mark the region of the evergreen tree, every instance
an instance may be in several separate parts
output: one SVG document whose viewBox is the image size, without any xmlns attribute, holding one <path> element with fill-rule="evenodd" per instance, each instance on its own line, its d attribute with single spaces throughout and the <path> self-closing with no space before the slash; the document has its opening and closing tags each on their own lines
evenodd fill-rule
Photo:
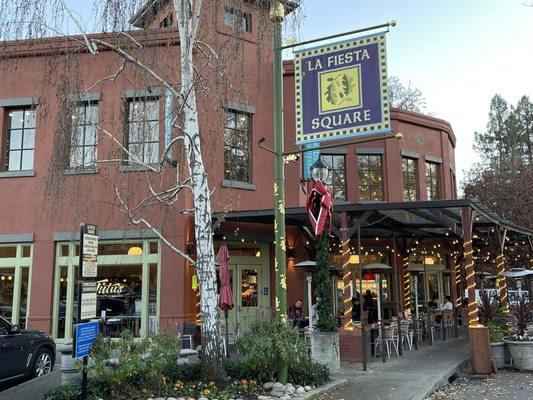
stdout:
<svg viewBox="0 0 533 400">
<path fill-rule="evenodd" d="M 317 283 L 317 312 L 318 320 L 316 324 L 317 329 L 322 332 L 337 332 L 337 327 L 331 318 L 333 311 L 331 295 L 332 290 L 331 281 L 329 277 L 330 254 L 328 250 L 329 244 L 329 240 L 326 233 L 316 242 L 316 267 L 315 280 Z"/>
<path fill-rule="evenodd" d="M 474 172 L 489 170 L 501 172 L 508 170 L 513 171 L 524 166 L 532 167 L 533 133 L 533 105 L 527 96 L 522 97 L 516 106 L 509 106 L 505 99 L 497 93 L 491 100 L 487 128 L 485 132 L 475 132 L 474 148 L 481 155 L 481 164 L 474 167 Z"/>
</svg>

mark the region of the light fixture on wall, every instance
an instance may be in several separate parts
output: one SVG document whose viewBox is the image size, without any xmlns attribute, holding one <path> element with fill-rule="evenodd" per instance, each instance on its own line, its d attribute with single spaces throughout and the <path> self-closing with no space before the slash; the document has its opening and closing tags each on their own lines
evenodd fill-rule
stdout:
<svg viewBox="0 0 533 400">
<path fill-rule="evenodd" d="M 143 253 L 143 249 L 137 246 L 133 246 L 128 249 L 128 254 L 129 256 L 134 255 L 142 255 Z"/>
<path fill-rule="evenodd" d="M 434 259 L 431 257 L 425 257 L 425 263 L 428 265 L 434 265 Z"/>
<path fill-rule="evenodd" d="M 290 259 L 294 260 L 295 258 L 295 249 L 293 248 L 288 248 L 286 252 L 287 258 L 287 259 L 292 260 Z"/>
<path fill-rule="evenodd" d="M 353 255 L 351 255 L 349 259 L 349 263 L 353 265 L 358 265 L 359 263 L 359 255 L 355 254 Z"/>
</svg>

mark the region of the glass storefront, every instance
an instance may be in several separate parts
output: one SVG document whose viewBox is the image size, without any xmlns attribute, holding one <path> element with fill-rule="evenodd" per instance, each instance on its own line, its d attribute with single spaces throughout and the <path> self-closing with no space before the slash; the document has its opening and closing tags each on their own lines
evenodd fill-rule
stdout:
<svg viewBox="0 0 533 400">
<path fill-rule="evenodd" d="M 27 317 L 29 308 L 29 292 L 32 244 L 10 244 L 8 245 L 0 245 L 0 315 L 12 323 L 20 325 L 22 329 L 26 328 Z"/>
<path fill-rule="evenodd" d="M 97 317 L 101 322 L 101 334 L 111 337 L 119 337 L 124 330 L 129 330 L 136 337 L 143 337 L 158 331 L 159 307 L 159 272 L 160 258 L 159 243 L 155 241 L 134 242 L 100 241 L 99 246 L 97 285 Z M 71 243 L 59 243 L 56 274 L 53 328 L 54 339 L 70 339 L 72 334 L 72 322 L 77 314 L 77 272 L 79 245 Z M 129 248 L 142 248 L 142 254 L 128 255 Z"/>
</svg>

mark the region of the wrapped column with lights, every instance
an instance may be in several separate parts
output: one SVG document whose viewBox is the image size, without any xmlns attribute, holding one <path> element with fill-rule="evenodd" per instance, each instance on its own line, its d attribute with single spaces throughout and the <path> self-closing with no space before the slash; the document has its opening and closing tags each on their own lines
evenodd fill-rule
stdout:
<svg viewBox="0 0 533 400">
<path fill-rule="evenodd" d="M 411 308 L 411 296 L 410 277 L 410 273 L 407 269 L 409 264 L 409 257 L 404 257 L 403 260 L 403 298 L 404 312 L 409 309 Z"/>
<path fill-rule="evenodd" d="M 500 299 L 501 307 L 504 313 L 509 313 L 509 306 L 506 281 L 504 274 L 505 272 L 505 264 L 504 253 L 505 243 L 507 235 L 507 229 L 497 228 L 496 232 L 497 238 L 498 247 L 498 251 L 496 259 L 497 282 L 498 294 Z"/>
<path fill-rule="evenodd" d="M 352 278 L 350 268 L 350 245 L 349 247 L 350 240 L 348 232 L 348 218 L 347 213 L 341 213 L 341 223 L 342 229 L 341 233 L 342 239 L 341 243 L 342 249 L 343 284 L 344 283 L 343 293 L 344 295 L 344 328 L 348 330 L 352 329 Z"/>
<path fill-rule="evenodd" d="M 475 275 L 473 257 L 473 249 L 472 238 L 473 222 L 472 218 L 473 210 L 469 207 L 464 207 L 461 214 L 462 220 L 462 226 L 464 233 L 464 255 L 468 302 L 468 318 L 469 338 L 473 373 L 478 374 L 488 374 L 492 373 L 492 358 L 488 328 L 479 324 L 477 300 L 475 294 L 475 282 L 474 277 Z"/>
</svg>

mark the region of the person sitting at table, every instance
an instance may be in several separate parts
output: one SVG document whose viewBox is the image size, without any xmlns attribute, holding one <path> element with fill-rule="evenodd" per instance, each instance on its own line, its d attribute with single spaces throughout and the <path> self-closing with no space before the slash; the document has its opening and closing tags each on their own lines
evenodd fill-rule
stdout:
<svg viewBox="0 0 533 400">
<path fill-rule="evenodd" d="M 441 310 L 451 310 L 453 309 L 453 305 L 451 301 L 451 297 L 450 296 L 446 296 L 445 299 L 446 300 L 444 304 L 442 305 Z"/>
<path fill-rule="evenodd" d="M 296 326 L 299 322 L 299 321 L 303 319 L 303 307 L 302 309 L 303 302 L 301 299 L 297 299 L 295 303 L 289 307 L 287 312 L 290 322 L 291 320 L 292 326 Z"/>
<path fill-rule="evenodd" d="M 431 301 L 430 301 L 428 305 L 430 310 L 434 310 L 439 308 L 438 299 L 438 297 L 436 296 L 434 296 Z"/>
<path fill-rule="evenodd" d="M 363 307 L 365 311 L 368 311 L 368 323 L 372 323 L 373 322 L 377 319 L 374 315 L 375 311 L 374 299 L 373 298 L 372 293 L 370 290 L 366 290 L 365 294 L 363 297 Z"/>
<path fill-rule="evenodd" d="M 354 297 L 352 297 L 352 321 L 360 321 L 360 310 L 361 312 L 360 305 L 360 294 L 356 291 L 354 295 Z"/>
</svg>

